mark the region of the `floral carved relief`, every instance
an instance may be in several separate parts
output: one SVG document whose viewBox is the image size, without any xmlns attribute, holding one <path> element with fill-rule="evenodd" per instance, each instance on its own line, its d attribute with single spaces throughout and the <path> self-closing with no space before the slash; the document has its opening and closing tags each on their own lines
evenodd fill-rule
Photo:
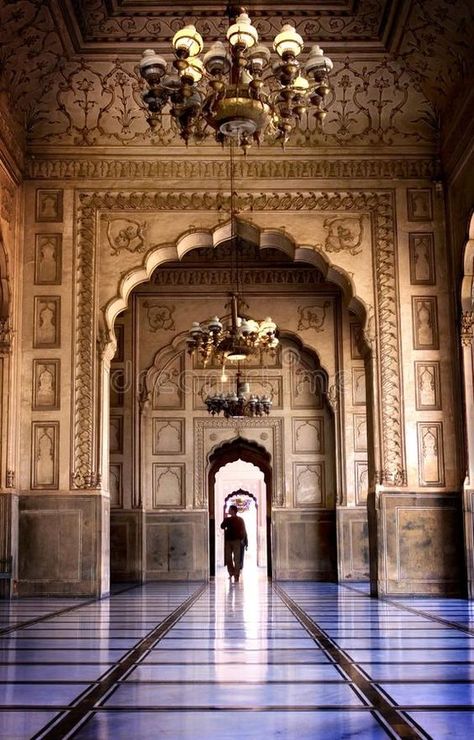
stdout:
<svg viewBox="0 0 474 740">
<path fill-rule="evenodd" d="M 169 331 L 175 329 L 175 323 L 173 317 L 175 307 L 161 304 L 160 302 L 154 301 L 146 301 L 142 304 L 147 311 L 147 317 L 150 330 L 154 332 L 161 330 Z"/>
<path fill-rule="evenodd" d="M 119 218 L 117 219 L 110 219 L 107 224 L 107 237 L 111 249 L 110 253 L 117 256 L 123 250 L 131 252 L 142 252 L 146 250 L 145 237 L 145 232 L 146 224 L 130 219 Z"/>
<path fill-rule="evenodd" d="M 29 134 L 30 143 L 36 145 L 42 143 L 68 144 L 87 147 L 106 144 L 148 144 L 171 145 L 181 141 L 165 116 L 163 124 L 152 131 L 148 125 L 141 98 L 141 83 L 134 64 L 126 61 L 70 61 L 61 67 L 45 93 L 37 102 Z M 405 67 L 385 58 L 376 62 L 352 60 L 336 61 L 331 77 L 332 90 L 323 132 L 319 130 L 315 118 L 305 116 L 299 131 L 292 137 L 292 143 L 299 146 L 322 144 L 339 146 L 345 144 L 369 145 L 380 144 L 387 145 L 428 143 L 433 141 L 436 124 L 430 105 L 421 92 L 412 86 Z M 416 126 L 413 122 L 415 110 L 418 116 Z"/>
<path fill-rule="evenodd" d="M 374 343 L 380 367 L 381 383 L 381 427 L 383 466 L 380 480 L 387 485 L 401 485 L 405 479 L 404 446 L 401 413 L 401 377 L 399 351 L 399 320 L 397 310 L 397 280 L 395 264 L 394 208 L 392 191 L 369 191 L 325 192 L 302 192 L 240 193 L 238 210 L 342 212 L 370 213 L 373 224 L 376 282 L 376 304 L 372 318 Z M 76 312 L 75 341 L 76 345 L 74 417 L 74 464 L 76 486 L 92 474 L 93 465 L 94 413 L 94 354 L 96 327 L 94 282 L 97 234 L 96 230 L 97 212 L 114 213 L 128 211 L 144 212 L 216 209 L 219 200 L 228 201 L 228 197 L 217 194 L 197 192 L 172 193 L 151 191 L 127 193 L 110 191 L 78 193 L 78 237 L 76 245 Z"/>
<path fill-rule="evenodd" d="M 330 301 L 325 301 L 320 305 L 302 306 L 298 306 L 298 313 L 299 319 L 297 329 L 301 331 L 309 329 L 313 329 L 318 332 L 323 329 L 326 317 L 326 311 L 331 305 Z"/>
<path fill-rule="evenodd" d="M 327 231 L 327 236 L 325 242 L 325 249 L 329 252 L 337 252 L 346 251 L 352 255 L 358 255 L 362 250 L 362 243 L 364 232 L 363 216 L 357 217 L 338 217 L 325 219 L 324 223 L 324 227 Z"/>
</svg>

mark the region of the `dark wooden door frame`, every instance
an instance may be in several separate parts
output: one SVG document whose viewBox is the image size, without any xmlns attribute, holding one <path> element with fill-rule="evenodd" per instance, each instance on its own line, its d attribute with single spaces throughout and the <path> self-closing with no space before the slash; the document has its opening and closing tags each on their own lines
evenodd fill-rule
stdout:
<svg viewBox="0 0 474 740">
<path fill-rule="evenodd" d="M 209 457 L 208 481 L 209 531 L 209 544 L 210 576 L 214 577 L 216 568 L 215 545 L 215 533 L 216 529 L 215 512 L 215 480 L 216 474 L 220 468 L 229 463 L 239 460 L 253 464 L 263 472 L 266 490 L 266 536 L 267 558 L 267 577 L 272 578 L 272 552 L 271 529 L 272 499 L 272 478 L 271 455 L 265 448 L 257 443 L 239 437 L 233 441 L 224 443 L 211 453 Z"/>
</svg>

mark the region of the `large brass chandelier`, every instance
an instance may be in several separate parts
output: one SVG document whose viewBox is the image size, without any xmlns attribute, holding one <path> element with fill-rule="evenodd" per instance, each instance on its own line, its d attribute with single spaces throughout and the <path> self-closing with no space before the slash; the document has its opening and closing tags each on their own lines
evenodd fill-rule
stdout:
<svg viewBox="0 0 474 740">
<path fill-rule="evenodd" d="M 227 7 L 230 23 L 226 36 L 228 45 L 216 40 L 201 60 L 200 55 L 204 47 L 203 38 L 193 25 L 186 25 L 175 33 L 172 41 L 175 57 L 171 74 L 166 60 L 150 49 L 145 50 L 140 65 L 140 71 L 149 88 L 142 96 L 149 112 L 148 120 L 153 129 L 160 125 L 166 108 L 186 144 L 191 138 L 200 141 L 213 132 L 217 142 L 223 143 L 227 138 L 237 142 L 245 149 L 254 142 L 260 143 L 264 138 L 285 144 L 307 110 L 311 109 L 320 125 L 326 114 L 325 99 L 329 91 L 328 75 L 334 65 L 318 45 L 313 45 L 304 65 L 297 60 L 304 47 L 304 40 L 291 24 L 285 24 L 272 42 L 277 58 L 272 64 L 270 49 L 258 42 L 258 33 L 243 7 Z"/>
<path fill-rule="evenodd" d="M 235 293 L 231 295 L 231 313 L 229 322 L 222 321 L 219 317 L 215 316 L 209 320 L 201 323 L 193 322 L 186 341 L 189 353 L 197 352 L 206 367 L 211 357 L 216 358 L 219 364 L 224 367 L 227 361 L 234 362 L 243 361 L 260 350 L 275 350 L 279 343 L 276 333 L 278 328 L 269 316 L 260 322 L 253 319 L 239 316 L 238 297 Z"/>
</svg>

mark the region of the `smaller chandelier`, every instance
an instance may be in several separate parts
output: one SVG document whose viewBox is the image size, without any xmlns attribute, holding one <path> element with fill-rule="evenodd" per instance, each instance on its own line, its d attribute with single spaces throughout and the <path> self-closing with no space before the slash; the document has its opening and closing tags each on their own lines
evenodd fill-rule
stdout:
<svg viewBox="0 0 474 740">
<path fill-rule="evenodd" d="M 223 393 L 206 396 L 205 402 L 208 412 L 213 416 L 218 415 L 222 413 L 225 418 L 246 417 L 260 417 L 265 415 L 269 415 L 272 404 L 271 400 L 266 396 L 261 396 L 250 394 L 248 383 L 242 381 L 241 373 L 237 371 L 236 378 L 236 391 L 226 394 Z"/>
<path fill-rule="evenodd" d="M 277 335 L 277 327 L 270 317 L 265 318 L 261 323 L 249 318 L 238 316 L 238 297 L 234 293 L 231 298 L 231 322 L 227 326 L 216 316 L 203 323 L 193 322 L 186 341 L 188 352 L 191 354 L 195 352 L 199 355 L 205 366 L 212 357 L 216 357 L 219 363 L 224 366 L 227 360 L 233 362 L 241 361 L 261 350 L 275 350 L 279 343 Z"/>
<path fill-rule="evenodd" d="M 245 149 L 254 142 L 259 143 L 265 138 L 286 143 L 308 109 L 312 110 L 320 125 L 326 114 L 325 99 L 329 91 L 328 75 L 333 67 L 332 61 L 317 44 L 313 46 L 304 64 L 299 63 L 298 58 L 304 47 L 304 40 L 291 24 L 285 24 L 273 40 L 273 48 L 278 58 L 272 62 L 270 49 L 258 42 L 258 33 L 243 7 L 227 11 L 233 20 L 227 31 L 227 46 L 221 41 L 214 42 L 201 61 L 199 56 L 204 46 L 203 38 L 192 24 L 177 31 L 172 40 L 175 57 L 173 63 L 174 71 L 169 75 L 167 61 L 150 48 L 144 51 L 140 64 L 140 72 L 149 88 L 142 97 L 149 111 L 148 122 L 152 128 L 159 125 L 165 108 L 169 105 L 169 112 L 181 136 L 187 143 L 191 137 L 200 142 L 211 130 L 219 144 L 228 139 L 236 141 Z"/>
</svg>

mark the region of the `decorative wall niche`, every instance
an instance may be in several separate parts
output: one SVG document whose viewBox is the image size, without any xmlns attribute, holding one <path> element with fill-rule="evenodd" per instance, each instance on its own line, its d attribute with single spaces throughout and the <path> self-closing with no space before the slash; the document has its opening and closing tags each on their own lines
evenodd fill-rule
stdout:
<svg viewBox="0 0 474 740">
<path fill-rule="evenodd" d="M 434 295 L 430 297 L 412 296 L 413 341 L 415 349 L 423 350 L 428 349 L 439 349 L 438 317 L 437 306 L 437 299 Z"/>
<path fill-rule="evenodd" d="M 363 359 L 362 355 L 359 348 L 359 337 L 362 330 L 360 323 L 350 323 L 350 339 L 351 355 L 351 359 L 355 360 L 359 359 Z"/>
<path fill-rule="evenodd" d="M 120 415 L 110 415 L 110 428 L 109 432 L 110 452 L 112 454 L 123 454 L 123 417 Z"/>
<path fill-rule="evenodd" d="M 324 462 L 319 462 L 310 464 L 300 463 L 294 463 L 293 468 L 293 474 L 295 497 L 295 505 L 298 507 L 315 507 L 324 508 L 326 504 L 325 477 L 324 472 Z"/>
<path fill-rule="evenodd" d="M 122 408 L 124 404 L 125 381 L 126 382 L 124 370 L 118 368 L 112 370 L 110 374 L 110 408 Z"/>
<path fill-rule="evenodd" d="M 367 451 L 367 419 L 365 414 L 353 414 L 354 449 L 356 451 Z"/>
<path fill-rule="evenodd" d="M 368 487 L 368 465 L 367 461 L 355 461 L 354 466 L 355 489 L 356 497 L 356 505 L 364 505 L 367 503 Z"/>
<path fill-rule="evenodd" d="M 170 465 L 163 463 L 153 463 L 153 476 L 152 505 L 153 509 L 170 508 L 184 508 L 185 504 L 185 463 L 177 463 Z"/>
<path fill-rule="evenodd" d="M 366 384 L 365 367 L 360 368 L 352 368 L 352 402 L 354 406 L 362 405 L 366 405 Z"/>
<path fill-rule="evenodd" d="M 185 420 L 180 418 L 169 418 L 163 419 L 157 418 L 153 418 L 152 423 L 152 453 L 155 455 L 167 454 L 176 455 L 185 453 Z"/>
<path fill-rule="evenodd" d="M 111 508 L 117 509 L 119 508 L 123 508 L 123 485 L 122 481 L 123 477 L 123 468 L 122 463 L 113 462 L 109 464 L 109 481 L 110 503 Z"/>
<path fill-rule="evenodd" d="M 35 359 L 33 362 L 33 397 L 32 406 L 33 410 L 52 410 L 60 408 L 60 359 Z"/>
<path fill-rule="evenodd" d="M 63 221 L 63 191 L 61 190 L 38 189 L 36 192 L 36 222 L 51 222 L 58 223 Z"/>
<path fill-rule="evenodd" d="M 410 282 L 414 285 L 435 285 L 436 281 L 434 241 L 434 234 L 430 232 L 422 233 L 409 233 L 409 240 L 410 266 Z"/>
<path fill-rule="evenodd" d="M 432 196 L 431 189 L 419 188 L 415 188 L 413 189 L 407 189 L 407 213 L 409 221 L 431 221 L 433 217 Z"/>
<path fill-rule="evenodd" d="M 293 434 L 292 433 L 293 454 L 307 454 L 305 453 L 323 454 L 325 450 L 324 429 L 324 419 L 318 417 L 314 418 L 292 418 Z"/>
<path fill-rule="evenodd" d="M 33 347 L 37 348 L 56 348 L 60 346 L 60 312 L 61 298 L 58 296 L 35 296 L 34 303 Z"/>
<path fill-rule="evenodd" d="M 59 422 L 55 421 L 42 422 L 36 421 L 31 423 L 32 425 L 31 489 L 57 489 L 59 482 L 59 461 L 58 457 L 59 441 Z"/>
<path fill-rule="evenodd" d="M 49 234 L 35 234 L 35 277 L 34 282 L 38 285 L 55 285 L 61 283 L 62 259 L 62 235 L 56 233 Z"/>
<path fill-rule="evenodd" d="M 440 363 L 436 361 L 425 362 L 417 360 L 414 364 L 415 372 L 415 383 L 416 405 L 416 410 L 441 410 L 440 367 Z"/>
<path fill-rule="evenodd" d="M 444 468 L 443 422 L 417 422 L 419 474 L 419 486 L 444 486 L 445 477 Z"/>
</svg>

